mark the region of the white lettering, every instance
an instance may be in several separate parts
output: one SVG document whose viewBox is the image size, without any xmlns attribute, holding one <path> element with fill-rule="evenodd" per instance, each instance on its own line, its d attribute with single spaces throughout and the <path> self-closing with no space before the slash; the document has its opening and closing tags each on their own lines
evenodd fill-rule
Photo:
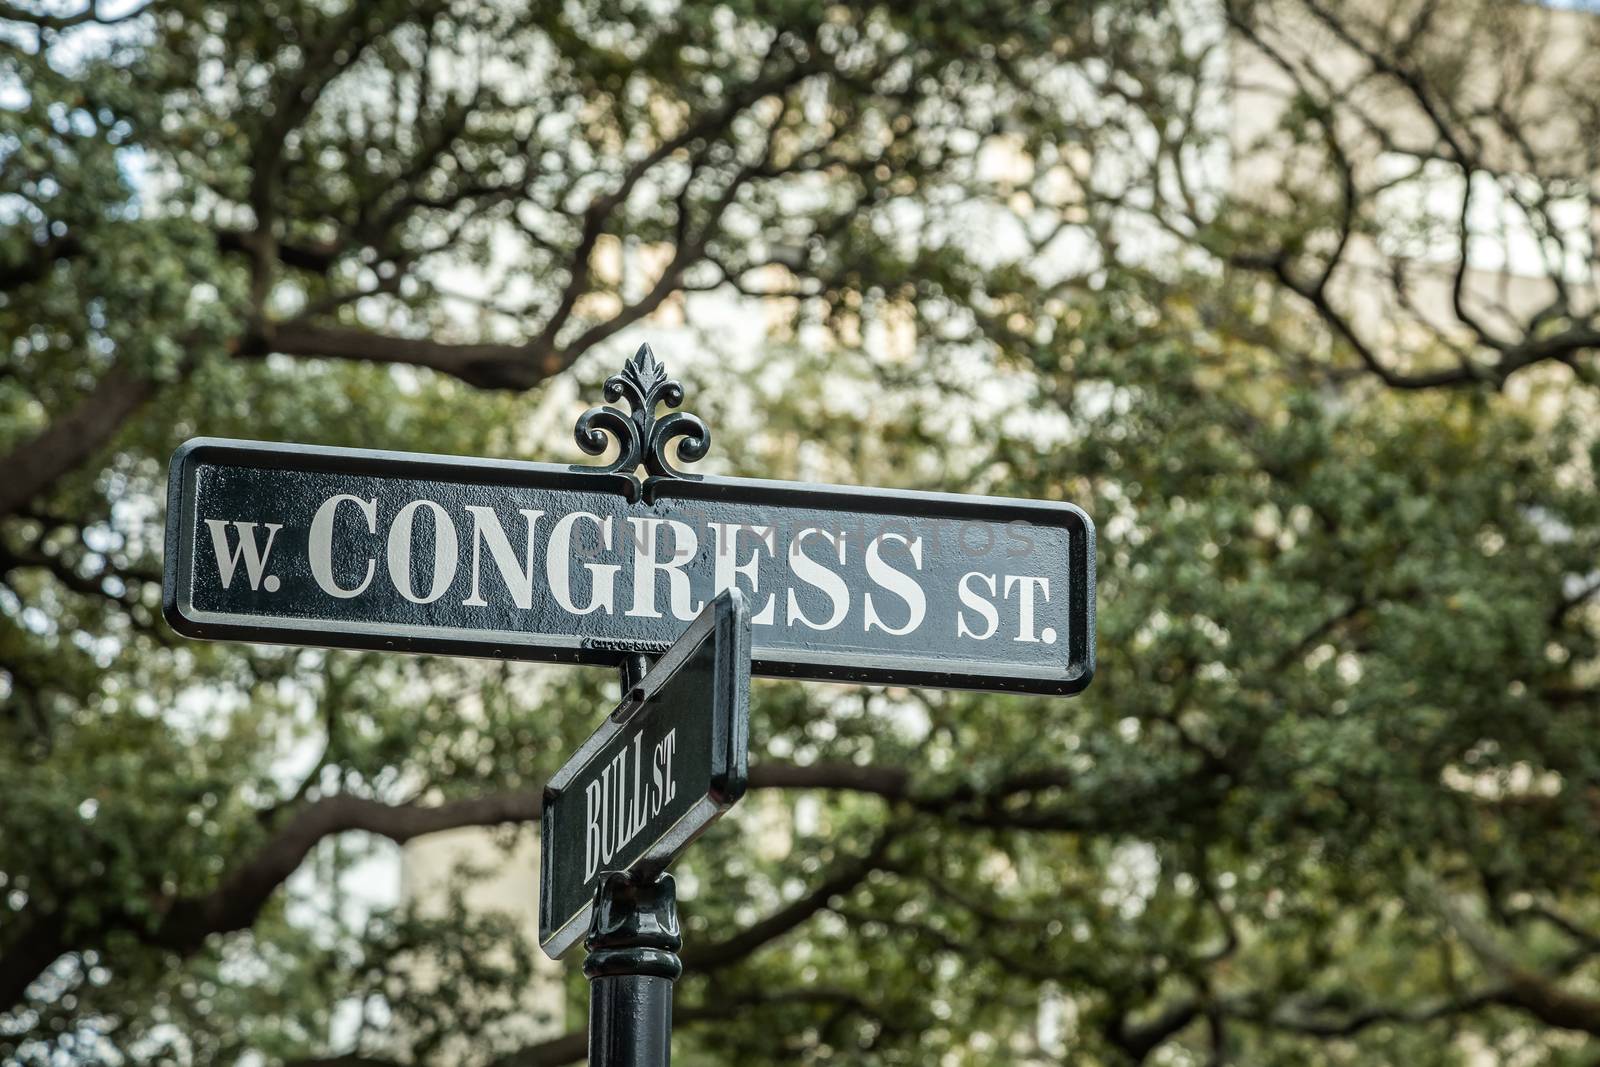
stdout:
<svg viewBox="0 0 1600 1067">
<path fill-rule="evenodd" d="M 709 522 L 716 547 L 714 567 L 715 592 L 719 594 L 728 589 L 736 587 L 738 578 L 742 576 L 747 580 L 750 593 L 756 593 L 759 589 L 758 567 L 759 551 L 753 548 L 747 561 L 741 564 L 737 560 L 739 532 L 750 530 L 769 555 L 776 555 L 774 527 Z M 764 605 L 752 617 L 752 624 L 769 625 L 775 621 L 776 595 L 768 592 Z"/>
<path fill-rule="evenodd" d="M 652 776 L 653 786 L 650 813 L 652 817 L 660 813 L 664 797 L 663 774 L 663 742 L 657 742 L 654 748 L 652 763 Z"/>
<path fill-rule="evenodd" d="M 567 612 L 583 616 L 602 608 L 607 615 L 614 614 L 614 582 L 621 565 L 586 563 L 592 582 L 592 594 L 588 605 L 580 608 L 572 599 L 570 576 L 571 560 L 571 543 L 573 528 L 580 519 L 595 523 L 600 528 L 602 548 L 610 551 L 613 541 L 613 519 L 609 516 L 602 521 L 599 516 L 586 512 L 575 512 L 564 516 L 553 526 L 547 551 L 547 570 L 549 587 L 558 604 Z"/>
<path fill-rule="evenodd" d="M 665 751 L 664 772 L 666 783 L 666 802 L 670 802 L 676 797 L 676 788 L 672 773 L 672 758 L 675 752 L 675 728 L 669 730 L 662 743 Z"/>
<path fill-rule="evenodd" d="M 1034 633 L 1034 592 L 1036 588 L 1041 591 L 1046 602 L 1050 600 L 1049 580 L 1043 577 L 1007 575 L 1004 585 L 1005 597 L 1009 600 L 1013 589 L 1020 587 L 1020 610 L 1018 642 L 1039 643 L 1041 637 Z M 1042 636 L 1045 643 L 1053 643 L 1055 636 L 1054 629 L 1047 629 Z"/>
<path fill-rule="evenodd" d="M 523 566 L 519 568 L 511 545 L 495 512 L 487 506 L 467 505 L 466 510 L 472 515 L 474 527 L 472 539 L 471 590 L 469 597 L 463 602 L 463 606 L 486 606 L 487 602 L 481 597 L 479 590 L 480 556 L 480 542 L 488 545 L 493 560 L 517 607 L 526 610 L 531 608 L 533 585 L 533 547 L 534 531 L 544 512 L 540 510 L 518 509 L 526 521 L 527 531 Z"/>
<path fill-rule="evenodd" d="M 597 780 L 589 783 L 586 788 L 585 874 L 583 881 L 587 882 L 594 877 L 599 863 L 601 843 L 600 819 L 602 814 L 600 803 L 601 783 Z"/>
<path fill-rule="evenodd" d="M 238 546 L 230 553 L 227 547 L 226 527 L 230 524 L 222 520 L 207 519 L 223 590 L 228 589 L 241 556 L 245 563 L 249 583 L 252 590 L 261 588 L 262 574 L 276 534 L 282 528 L 281 524 L 265 523 L 268 534 L 264 550 L 258 550 L 255 538 L 256 522 L 232 522 L 238 533 Z M 267 581 L 267 592 L 277 591 L 278 583 L 274 576 Z"/>
<path fill-rule="evenodd" d="M 633 751 L 633 785 L 631 801 L 629 807 L 631 814 L 631 823 L 630 838 L 644 825 L 648 812 L 648 796 L 640 790 L 643 765 L 642 754 L 643 730 L 635 736 Z"/>
<path fill-rule="evenodd" d="M 661 618 L 655 602 L 657 574 L 664 573 L 668 576 L 670 610 L 678 621 L 691 621 L 704 605 L 692 604 L 689 578 L 684 569 L 698 551 L 698 541 L 690 525 L 675 520 L 631 517 L 627 521 L 634 526 L 635 557 L 633 602 L 626 614 L 632 617 Z M 656 559 L 657 531 L 663 526 L 671 527 L 673 535 L 673 551 L 670 560 L 660 561 Z"/>
<path fill-rule="evenodd" d="M 612 760 L 614 771 L 612 778 L 614 793 L 612 800 L 615 819 L 615 848 L 619 850 L 631 841 L 633 834 L 628 825 L 627 786 L 626 771 L 627 749 L 623 748 Z"/>
<path fill-rule="evenodd" d="M 601 858 L 603 862 L 610 862 L 618 846 L 612 820 L 607 817 L 613 785 L 614 762 L 605 766 L 600 779 L 600 813 L 599 817 Z"/>
<path fill-rule="evenodd" d="M 434 501 L 424 499 L 411 502 L 399 511 L 390 529 L 387 545 L 387 567 L 394 586 L 408 601 L 421 604 L 430 603 L 443 595 L 453 581 L 458 564 L 458 543 L 455 528 L 444 508 Z M 421 507 L 427 507 L 434 516 L 434 555 L 430 587 L 426 595 L 418 596 L 413 590 L 411 576 L 414 516 Z"/>
<path fill-rule="evenodd" d="M 957 626 L 958 636 L 987 640 L 994 636 L 999 626 L 999 615 L 994 605 L 971 587 L 971 580 L 975 578 L 987 584 L 991 597 L 996 593 L 996 581 L 993 575 L 975 571 L 964 574 L 960 580 L 958 588 L 959 597 L 963 605 L 978 612 L 987 624 L 987 629 L 981 634 L 968 628 L 964 612 L 958 611 Z"/>
<path fill-rule="evenodd" d="M 846 540 L 842 532 L 837 535 L 815 527 L 809 527 L 800 531 L 791 543 L 788 552 L 789 567 L 794 575 L 828 596 L 832 606 L 832 614 L 822 623 L 815 622 L 803 612 L 793 589 L 787 591 L 787 621 L 791 626 L 797 621 L 816 631 L 828 631 L 840 625 L 849 610 L 849 589 L 843 578 L 826 567 L 806 556 L 802 546 L 806 537 L 813 534 L 819 535 L 837 550 L 837 560 L 842 565 L 846 563 Z"/>
<path fill-rule="evenodd" d="M 376 498 L 365 500 L 349 494 L 338 494 L 325 501 L 317 510 L 310 525 L 308 549 L 309 564 L 314 578 L 321 589 L 331 596 L 342 599 L 352 598 L 364 592 L 372 581 L 376 563 L 369 555 L 364 578 L 355 588 L 346 588 L 339 585 L 332 571 L 332 543 L 333 527 L 339 504 L 347 502 L 355 504 L 365 518 L 368 532 L 375 534 L 377 517 Z"/>
<path fill-rule="evenodd" d="M 865 565 L 868 575 L 883 588 L 894 593 L 906 602 L 909 613 L 908 621 L 904 626 L 897 628 L 886 625 L 877 612 L 870 591 L 864 597 L 865 622 L 864 630 L 870 632 L 875 626 L 894 636 L 903 636 L 916 630 L 924 620 L 926 613 L 926 601 L 924 593 L 916 581 L 908 575 L 889 566 L 881 558 L 880 547 L 884 541 L 896 541 L 907 546 L 915 568 L 920 571 L 922 567 L 922 538 L 910 539 L 898 533 L 885 533 L 872 541 L 866 550 Z"/>
</svg>

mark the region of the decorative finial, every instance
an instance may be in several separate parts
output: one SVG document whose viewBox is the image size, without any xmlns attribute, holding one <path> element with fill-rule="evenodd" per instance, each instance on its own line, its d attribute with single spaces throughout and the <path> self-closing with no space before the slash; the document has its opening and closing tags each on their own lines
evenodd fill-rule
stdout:
<svg viewBox="0 0 1600 1067">
<path fill-rule="evenodd" d="M 648 344 L 643 344 L 625 363 L 621 372 L 606 379 L 603 395 L 612 405 L 625 398 L 632 412 L 626 415 L 616 407 L 598 406 L 587 410 L 575 423 L 576 444 L 588 455 L 601 455 L 609 444 L 608 436 L 616 438 L 621 452 L 611 464 L 577 469 L 599 473 L 624 473 L 632 476 L 642 464 L 650 478 L 697 478 L 673 467 L 666 458 L 666 448 L 671 439 L 680 438 L 676 458 L 681 462 L 696 462 L 709 452 L 710 434 L 701 418 L 686 412 L 672 412 L 657 421 L 654 410 L 659 402 L 675 409 L 684 401 L 683 387 L 677 380 L 668 378 L 665 366 L 657 359 Z"/>
</svg>

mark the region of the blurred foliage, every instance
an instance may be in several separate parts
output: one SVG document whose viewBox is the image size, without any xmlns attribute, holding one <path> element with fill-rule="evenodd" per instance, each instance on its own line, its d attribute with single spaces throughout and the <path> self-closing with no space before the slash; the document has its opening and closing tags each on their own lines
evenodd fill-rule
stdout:
<svg viewBox="0 0 1600 1067">
<path fill-rule="evenodd" d="M 679 864 L 686 943 L 675 1054 L 682 1063 L 1592 1064 L 1600 1024 L 1600 647 L 1593 239 L 1542 237 L 1549 302 L 1498 317 L 1444 283 L 1428 316 L 1407 240 L 1460 241 L 1475 180 L 1496 182 L 1533 231 L 1594 196 L 1600 108 L 1583 56 L 1539 63 L 1540 49 L 1593 38 L 1586 16 L 1471 0 L 1404 3 L 1369 16 L 1316 2 L 822 5 L 285 0 L 79 5 L 0 1 L 0 475 L 46 484 L 0 517 L 0 980 L 0 1061 L 27 1063 L 559 1063 L 583 1053 L 528 1036 L 525 991 L 545 976 L 511 918 L 469 906 L 470 870 L 442 905 L 370 903 L 394 868 L 394 845 L 363 831 L 316 834 L 244 929 L 176 925 L 313 813 L 342 798 L 426 805 L 539 787 L 616 696 L 608 672 L 179 641 L 159 618 L 166 457 L 194 434 L 571 461 L 570 421 L 637 340 L 653 340 L 714 430 L 710 470 L 1076 501 L 1099 525 L 1099 677 L 1075 700 L 758 682 L 753 695 L 753 761 L 853 764 L 909 782 L 902 794 L 757 790 Z M 1285 101 L 1244 145 L 1221 93 L 1244 54 L 1265 55 Z M 1229 154 L 1291 160 L 1259 195 L 1215 182 Z M 573 960 L 559 977 L 567 1027 L 580 1029 L 586 987 Z M 1456 200 L 1409 216 L 1392 191 L 1410 184 Z M 740 934 L 789 908 L 803 921 L 738 949 Z M 1316 69 L 1336 47 L 1354 55 L 1348 85 Z M 1431 103 L 1415 139 L 1381 123 Z M 1418 162 L 1399 179 L 1374 172 L 1378 157 Z M 1466 179 L 1423 186 L 1440 158 Z"/>
</svg>

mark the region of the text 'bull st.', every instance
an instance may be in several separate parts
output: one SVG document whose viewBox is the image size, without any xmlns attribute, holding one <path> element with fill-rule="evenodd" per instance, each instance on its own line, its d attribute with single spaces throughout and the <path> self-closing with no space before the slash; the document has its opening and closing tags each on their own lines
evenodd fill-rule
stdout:
<svg viewBox="0 0 1600 1067">
<path fill-rule="evenodd" d="M 726 592 L 710 603 L 605 722 L 550 780 L 544 793 L 541 827 L 540 943 L 553 958 L 560 955 L 588 929 L 598 878 L 610 870 L 650 876 L 664 869 L 693 839 L 740 798 L 747 785 L 750 618 L 744 598 L 737 592 Z"/>
</svg>

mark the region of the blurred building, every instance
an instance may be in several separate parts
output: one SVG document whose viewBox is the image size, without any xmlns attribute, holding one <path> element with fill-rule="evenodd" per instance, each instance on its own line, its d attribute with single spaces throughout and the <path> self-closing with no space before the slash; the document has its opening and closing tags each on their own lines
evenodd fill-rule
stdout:
<svg viewBox="0 0 1600 1067">
<path fill-rule="evenodd" d="M 459 899 L 466 907 L 482 913 L 494 912 L 513 918 L 535 960 L 534 980 L 523 990 L 507 1023 L 487 1036 L 492 1043 L 509 1047 L 530 1044 L 557 1036 L 568 1030 L 561 965 L 547 959 L 537 948 L 539 847 L 536 827 L 519 829 L 514 846 L 509 851 L 488 831 L 473 828 L 448 831 L 416 839 L 403 848 L 400 875 L 401 897 L 425 916 L 440 916 Z M 449 1061 L 469 1064 L 486 1059 L 483 1041 L 443 1050 Z M 449 982 L 449 975 L 431 973 L 428 964 L 420 964 L 411 980 L 426 985 Z"/>
</svg>

